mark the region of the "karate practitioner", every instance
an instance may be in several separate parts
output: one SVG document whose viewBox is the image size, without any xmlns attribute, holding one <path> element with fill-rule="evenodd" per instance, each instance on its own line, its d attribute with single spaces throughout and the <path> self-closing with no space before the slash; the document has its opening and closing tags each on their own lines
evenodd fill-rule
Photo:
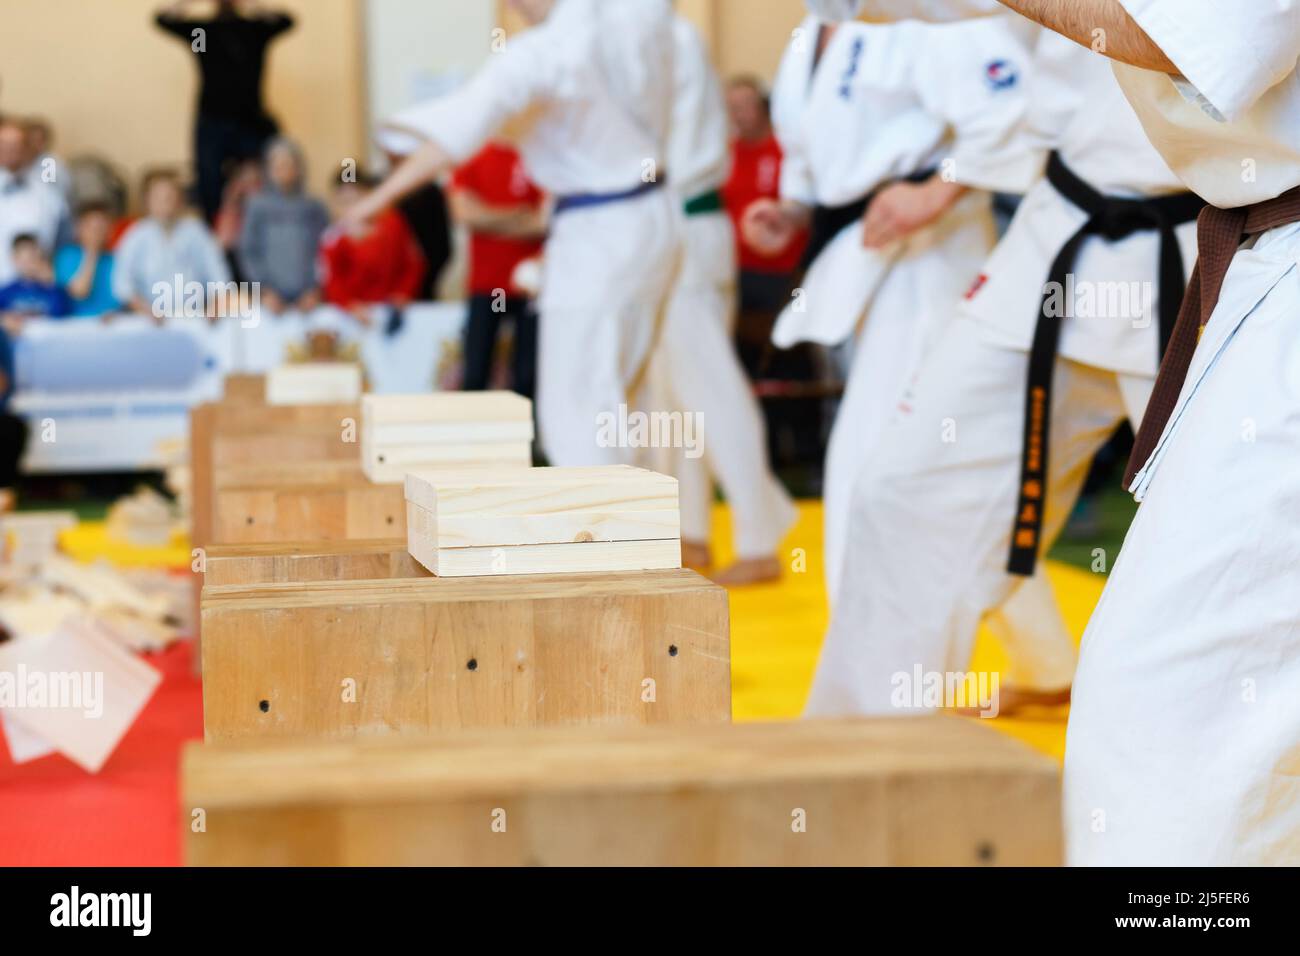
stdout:
<svg viewBox="0 0 1300 956">
<path fill-rule="evenodd" d="M 667 469 L 679 477 L 683 562 L 704 569 L 713 564 L 709 545 L 714 475 L 731 507 L 735 563 L 714 575 L 720 583 L 732 585 L 778 579 L 782 570 L 775 551 L 796 517 L 792 502 L 769 468 L 765 427 L 752 390 L 734 349 L 731 336 L 736 306 L 735 237 L 720 194 L 730 166 L 726 109 L 722 89 L 697 31 L 682 16 L 674 16 L 674 107 L 669 149 L 670 184 L 682 211 L 683 257 L 654 361 L 655 408 L 669 407 L 702 420 L 702 450 L 669 449 Z"/>
<path fill-rule="evenodd" d="M 351 210 L 350 218 L 363 221 L 432 178 L 467 160 L 508 120 L 517 119 L 524 128 L 520 149 L 531 179 L 556 198 L 539 299 L 538 417 L 541 442 L 552 464 L 560 466 L 631 462 L 636 449 L 613 447 L 607 436 L 621 430 L 601 426 L 624 407 L 641 382 L 678 261 L 680 214 L 665 183 L 664 161 L 672 107 L 672 12 L 667 0 L 510 0 L 533 27 L 509 39 L 468 84 L 449 95 L 402 112 L 380 132 L 383 146 L 407 157 L 382 186 Z"/>
<path fill-rule="evenodd" d="M 1048 172 L 1033 188 L 887 428 L 883 441 L 891 453 L 873 458 L 859 474 L 847 523 L 851 545 L 808 705 L 809 714 L 895 713 L 915 700 L 900 690 L 900 675 L 965 673 L 980 619 L 1023 597 L 1025 580 L 1070 513 L 1093 456 L 1125 417 L 1140 423 L 1195 249 L 1194 216 L 1200 206 L 1149 143 L 1105 60 L 1052 33 L 1043 33 L 1036 48 L 1034 108 L 1028 132 L 1044 146 L 1031 173 Z M 1058 638 L 1031 628 L 1001 629 L 1014 663 L 999 696 L 1002 713 L 1029 703 L 1058 703 L 1068 699 L 1074 661 Z M 955 0 L 951 14 L 970 12 L 971 2 Z M 932 2 L 915 6 L 932 15 L 944 12 Z M 885 12 L 905 14 L 907 4 L 891 3 Z"/>
<path fill-rule="evenodd" d="M 823 26 L 810 17 L 799 27 L 784 57 L 773 89 L 773 117 L 784 152 L 780 201 L 761 200 L 750 206 L 743 219 L 747 239 L 756 247 L 779 250 L 805 225 L 811 224 L 810 265 L 801 288 L 779 319 L 772 338 L 784 348 L 804 339 L 831 346 L 856 336 L 848 382 L 828 449 L 824 497 L 827 592 L 834 607 L 845 546 L 849 499 L 854 477 L 872 457 L 893 454 L 878 442 L 882 425 L 896 406 L 922 355 L 935 339 L 992 248 L 995 232 L 988 194 L 968 187 L 1002 188 L 1015 184 L 1014 169 L 1024 165 L 1024 144 L 1017 134 L 1027 107 L 1023 69 L 1027 56 L 1002 20 L 940 28 L 916 24 Z M 1001 636 L 1041 634 L 1059 668 L 1073 666 L 1073 645 L 1044 579 L 994 623 Z"/>
<path fill-rule="evenodd" d="M 1100 31 L 1121 87 L 1155 146 L 1182 180 L 1211 204 L 1198 223 L 1200 256 L 1130 464 L 1133 491 L 1142 504 L 1084 638 L 1066 748 L 1065 802 L 1068 860 L 1075 864 L 1232 865 L 1300 863 L 1300 611 L 1296 580 L 1300 538 L 1300 422 L 1296 370 L 1300 352 L 1300 79 L 1300 9 L 1287 0 L 1229 4 L 1208 0 L 1005 0 L 1012 7 L 1078 42 L 1093 45 Z"/>
</svg>

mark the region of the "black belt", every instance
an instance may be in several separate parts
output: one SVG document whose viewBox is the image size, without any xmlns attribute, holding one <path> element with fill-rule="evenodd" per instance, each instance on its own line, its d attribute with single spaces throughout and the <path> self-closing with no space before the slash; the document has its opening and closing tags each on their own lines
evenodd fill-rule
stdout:
<svg viewBox="0 0 1300 956">
<path fill-rule="evenodd" d="M 1007 570 L 1013 575 L 1032 576 L 1039 553 L 1049 471 L 1049 427 L 1052 403 L 1052 386 L 1063 315 L 1049 313 L 1048 304 L 1055 290 L 1063 290 L 1081 247 L 1090 236 L 1101 236 L 1114 243 L 1142 231 L 1159 230 L 1161 240 L 1159 258 L 1159 330 L 1162 356 L 1172 334 L 1186 287 L 1184 264 L 1174 227 L 1194 220 L 1206 203 L 1190 192 L 1143 199 L 1107 198 L 1073 173 L 1054 152 L 1047 165 L 1047 180 L 1063 196 L 1090 217 L 1066 243 L 1051 266 L 1030 351 L 1019 494 Z"/>
<path fill-rule="evenodd" d="M 800 267 L 806 270 L 842 229 L 854 222 L 862 219 L 875 196 L 886 186 L 899 181 L 918 183 L 928 180 L 937 171 L 932 168 L 882 183 L 861 198 L 843 205 L 833 206 L 817 205 L 813 207 L 809 229 L 809 238 Z"/>
</svg>

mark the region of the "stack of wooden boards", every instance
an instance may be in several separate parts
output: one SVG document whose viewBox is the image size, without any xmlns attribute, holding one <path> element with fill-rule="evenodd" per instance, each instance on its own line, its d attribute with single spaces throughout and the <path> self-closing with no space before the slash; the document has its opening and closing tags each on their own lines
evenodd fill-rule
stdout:
<svg viewBox="0 0 1300 956">
<path fill-rule="evenodd" d="M 422 396 L 366 395 L 362 400 L 362 469 L 370 480 L 379 483 L 401 483 L 407 471 L 422 468 L 444 468 L 448 466 L 528 466 L 532 464 L 533 419 L 531 401 L 509 392 L 456 392 Z"/>
<path fill-rule="evenodd" d="M 493 732 L 313 745 L 191 747 L 184 757 L 182 815 L 187 862 L 212 865 L 1058 865 L 1062 856 L 1058 771 L 1052 761 L 978 722 L 954 717 L 914 717 L 877 720 L 619 729 L 599 727 Z"/>
<path fill-rule="evenodd" d="M 442 577 L 668 569 L 680 567 L 681 553 L 677 479 L 629 466 L 421 471 L 406 474 L 405 488 L 408 547 L 411 555 L 430 571 Z"/>
</svg>

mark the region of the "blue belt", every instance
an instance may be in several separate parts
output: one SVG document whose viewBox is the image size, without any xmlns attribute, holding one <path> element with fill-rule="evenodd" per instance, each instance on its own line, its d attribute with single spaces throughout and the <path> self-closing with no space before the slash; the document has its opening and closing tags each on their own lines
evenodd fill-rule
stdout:
<svg viewBox="0 0 1300 956">
<path fill-rule="evenodd" d="M 564 195 L 557 198 L 553 211 L 553 215 L 582 208 L 595 207 L 628 200 L 657 189 L 662 185 L 664 179 L 660 178 L 653 181 L 642 183 L 630 189 L 609 193 L 581 193 Z"/>
</svg>

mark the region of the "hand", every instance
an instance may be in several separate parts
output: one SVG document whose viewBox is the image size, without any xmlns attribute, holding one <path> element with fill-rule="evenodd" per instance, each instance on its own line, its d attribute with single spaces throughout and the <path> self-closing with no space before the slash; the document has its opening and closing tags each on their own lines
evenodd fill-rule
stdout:
<svg viewBox="0 0 1300 956">
<path fill-rule="evenodd" d="M 923 183 L 898 182 L 885 187 L 871 201 L 863 218 L 862 244 L 865 248 L 878 249 L 908 236 L 933 222 L 965 193 L 966 187 L 935 177 Z"/>
<path fill-rule="evenodd" d="M 369 327 L 373 324 L 371 316 L 371 307 L 366 304 L 357 303 L 350 306 L 346 310 L 352 318 L 364 327 Z"/>
<path fill-rule="evenodd" d="M 318 289 L 310 289 L 300 295 L 293 305 L 298 312 L 307 313 L 315 309 L 321 303 L 321 296 Z"/>
<path fill-rule="evenodd" d="M 793 213 L 777 199 L 763 198 L 754 201 L 744 210 L 741 220 L 741 234 L 746 244 L 763 255 L 772 256 L 780 253 L 788 247 L 799 230 L 801 224 Z"/>
<path fill-rule="evenodd" d="M 269 289 L 262 292 L 260 298 L 261 305 L 270 312 L 276 315 L 281 314 L 285 308 L 284 300 L 275 292 Z"/>
<path fill-rule="evenodd" d="M 23 316 L 16 312 L 7 312 L 0 316 L 0 326 L 8 335 L 16 337 L 21 334 L 23 323 Z"/>
</svg>

